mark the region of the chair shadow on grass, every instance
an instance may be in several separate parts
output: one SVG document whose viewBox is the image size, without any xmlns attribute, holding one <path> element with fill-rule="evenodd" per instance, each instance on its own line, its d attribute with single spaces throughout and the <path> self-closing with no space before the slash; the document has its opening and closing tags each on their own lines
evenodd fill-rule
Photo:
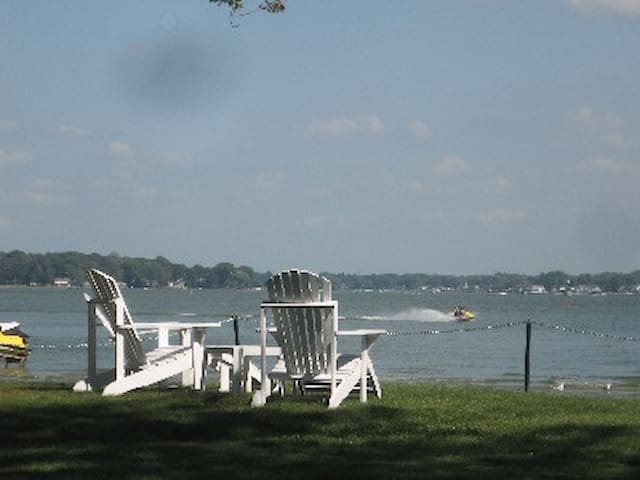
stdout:
<svg viewBox="0 0 640 480">
<path fill-rule="evenodd" d="M 463 428 L 430 428 L 428 418 L 421 419 L 406 415 L 401 409 L 385 406 L 384 401 L 373 401 L 366 406 L 350 400 L 342 409 L 329 411 L 324 405 L 305 401 L 273 401 L 265 409 L 250 409 L 248 395 L 235 396 L 217 393 L 200 393 L 179 389 L 174 391 L 146 390 L 115 398 L 105 398 L 92 394 L 70 394 L 67 386 L 49 385 L 30 390 L 42 400 L 29 400 L 29 389 L 16 395 L 26 395 L 24 404 L 4 401 L 0 389 L 0 477 L 9 479 L 62 478 L 181 478 L 455 478 L 535 478 L 543 476 L 598 478 L 584 460 L 597 443 L 626 435 L 625 426 L 596 425 L 584 428 L 567 425 L 506 436 L 494 435 L 470 426 Z M 623 470 L 612 469 L 621 476 L 640 473 L 638 458 L 633 456 Z"/>
</svg>

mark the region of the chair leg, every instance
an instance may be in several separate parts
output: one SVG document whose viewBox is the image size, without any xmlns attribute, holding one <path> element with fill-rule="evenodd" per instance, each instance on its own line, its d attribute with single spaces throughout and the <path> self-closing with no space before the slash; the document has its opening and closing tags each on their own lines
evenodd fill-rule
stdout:
<svg viewBox="0 0 640 480">
<path fill-rule="evenodd" d="M 217 365 L 217 369 L 219 370 L 219 392 L 230 392 L 230 376 L 231 378 L 230 372 L 231 368 L 227 362 L 219 361 Z"/>
<path fill-rule="evenodd" d="M 343 378 L 337 386 L 335 390 L 331 394 L 329 401 L 329 408 L 335 408 L 339 406 L 347 397 L 352 390 L 353 390 L 360 380 L 360 373 L 359 369 L 356 369 L 347 376 Z M 365 387 L 366 390 L 366 384 Z"/>
<path fill-rule="evenodd" d="M 372 386 L 373 386 L 373 390 L 378 399 L 382 399 L 382 388 L 378 378 L 371 361 L 368 361 L 368 371 Z"/>
</svg>

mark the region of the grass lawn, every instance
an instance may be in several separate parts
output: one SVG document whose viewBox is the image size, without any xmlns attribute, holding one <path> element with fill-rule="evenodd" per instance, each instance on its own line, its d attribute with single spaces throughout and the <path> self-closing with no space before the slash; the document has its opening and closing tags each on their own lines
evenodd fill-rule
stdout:
<svg viewBox="0 0 640 480">
<path fill-rule="evenodd" d="M 538 392 L 521 392 L 459 386 L 386 384 L 384 400 L 373 399 L 367 406 L 350 399 L 339 410 L 328 411 L 317 399 L 275 400 L 262 409 L 249 408 L 249 395 L 234 396 L 212 392 L 200 393 L 187 390 L 146 390 L 108 399 L 92 393 L 71 393 L 69 385 L 0 382 L 0 479 L 62 478 L 97 479 L 277 478 L 282 479 L 315 478 L 479 478 L 502 479 L 527 478 L 640 478 L 640 399 L 572 396 Z"/>
</svg>

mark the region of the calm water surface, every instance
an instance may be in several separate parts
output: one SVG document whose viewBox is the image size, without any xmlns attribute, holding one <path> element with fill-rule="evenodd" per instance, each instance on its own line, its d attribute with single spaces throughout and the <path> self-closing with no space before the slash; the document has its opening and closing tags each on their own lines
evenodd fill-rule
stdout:
<svg viewBox="0 0 640 480">
<path fill-rule="evenodd" d="M 546 296 L 520 295 L 497 296 L 480 293 L 428 293 L 335 291 L 334 295 L 340 301 L 341 328 L 385 328 L 392 334 L 378 339 L 371 352 L 378 373 L 383 381 L 457 381 L 520 387 L 523 382 L 525 335 L 524 321 L 532 320 L 531 368 L 532 388 L 549 389 L 555 384 L 564 383 L 566 391 L 572 390 L 600 392 L 606 384 L 611 384 L 611 392 L 629 395 L 640 395 L 640 296 Z M 73 379 L 82 377 L 86 368 L 87 313 L 81 289 L 29 288 L 6 288 L 0 288 L 0 321 L 19 321 L 23 330 L 29 334 L 33 351 L 24 370 L 13 367 L 0 372 L 0 376 Z M 240 315 L 240 338 L 243 343 L 258 343 L 257 320 L 264 292 L 221 290 L 130 289 L 123 293 L 135 321 L 208 321 L 224 319 L 234 314 Z M 225 323 L 221 328 L 208 329 L 207 344 L 233 343 L 232 323 Z M 454 322 L 449 314 L 455 305 L 465 305 L 476 313 L 476 320 L 468 323 Z M 107 367 L 112 359 L 107 337 L 101 332 L 100 364 Z M 341 342 L 340 351 L 349 351 L 354 345 Z"/>
</svg>

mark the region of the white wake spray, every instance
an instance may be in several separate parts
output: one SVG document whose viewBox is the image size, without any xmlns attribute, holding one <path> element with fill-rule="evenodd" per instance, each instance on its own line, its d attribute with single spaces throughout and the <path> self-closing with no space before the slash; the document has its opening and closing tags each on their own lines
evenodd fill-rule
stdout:
<svg viewBox="0 0 640 480">
<path fill-rule="evenodd" d="M 365 316 L 360 318 L 364 320 L 395 321 L 433 322 L 451 322 L 456 321 L 455 317 L 449 312 L 443 312 L 435 309 L 411 308 L 398 313 L 386 316 Z"/>
</svg>

